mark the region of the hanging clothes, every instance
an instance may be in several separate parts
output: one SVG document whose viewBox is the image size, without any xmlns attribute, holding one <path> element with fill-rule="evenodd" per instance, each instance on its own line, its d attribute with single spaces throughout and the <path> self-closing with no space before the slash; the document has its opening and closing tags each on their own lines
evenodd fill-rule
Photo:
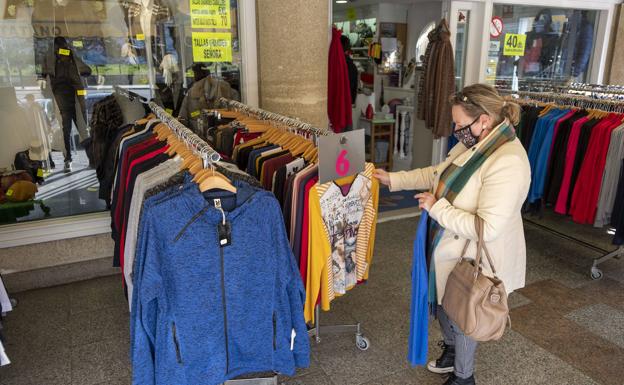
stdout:
<svg viewBox="0 0 624 385">
<path fill-rule="evenodd" d="M 617 245 L 624 245 L 624 161 L 621 161 L 620 172 L 617 190 L 616 192 L 615 203 L 613 209 L 613 213 L 611 219 L 611 224 L 616 230 L 614 237 L 613 243 Z"/>
<path fill-rule="evenodd" d="M 352 126 L 352 110 L 349 74 L 344 52 L 341 41 L 342 32 L 334 27 L 332 29 L 332 39 L 330 44 L 328 60 L 328 99 L 327 103 L 328 109 L 328 115 L 331 129 L 337 133 L 343 132 L 347 128 Z"/>
<path fill-rule="evenodd" d="M 435 138 L 446 137 L 452 135 L 451 106 L 449 99 L 455 91 L 454 51 L 450 39 L 450 30 L 446 20 L 442 19 L 436 28 L 430 32 L 428 36 L 429 42 L 425 54 L 423 66 L 423 75 L 420 79 L 418 101 L 418 118 L 425 121 L 426 128 L 431 129 Z"/>
<path fill-rule="evenodd" d="M 622 160 L 624 159 L 624 125 L 619 125 L 612 133 L 606 160 L 605 171 L 602 180 L 595 221 L 594 222 L 594 227 L 602 227 L 610 223 L 612 211 L 616 198 L 618 179 L 620 172 Z"/>
<path fill-rule="evenodd" d="M 428 325 L 429 315 L 428 292 L 428 277 L 426 255 L 427 235 L 429 215 L 427 211 L 423 210 L 420 217 L 414 247 L 412 266 L 412 283 L 410 321 L 410 327 L 408 345 L 408 360 L 412 366 L 427 364 L 428 348 Z"/>
</svg>

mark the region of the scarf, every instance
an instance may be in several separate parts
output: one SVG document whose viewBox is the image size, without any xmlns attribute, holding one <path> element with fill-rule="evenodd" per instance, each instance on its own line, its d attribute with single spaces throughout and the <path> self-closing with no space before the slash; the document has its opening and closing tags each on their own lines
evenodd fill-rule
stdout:
<svg viewBox="0 0 624 385">
<path fill-rule="evenodd" d="M 435 193 L 437 199 L 445 198 L 451 205 L 470 178 L 481 166 L 487 159 L 492 154 L 503 145 L 514 140 L 516 136 L 514 128 L 505 120 L 501 125 L 490 133 L 483 141 L 478 144 L 469 160 L 462 166 L 452 164 L 443 171 Z M 426 246 L 427 259 L 429 266 L 429 293 L 428 295 L 431 313 L 435 314 L 435 310 L 437 306 L 437 293 L 434 258 L 434 252 L 444 233 L 444 228 L 432 218 L 430 216 L 428 227 L 427 248 Z"/>
</svg>

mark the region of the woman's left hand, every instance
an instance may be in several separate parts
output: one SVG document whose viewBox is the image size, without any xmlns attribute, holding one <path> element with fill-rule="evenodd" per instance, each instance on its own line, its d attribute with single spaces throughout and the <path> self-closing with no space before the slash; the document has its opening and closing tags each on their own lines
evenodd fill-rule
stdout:
<svg viewBox="0 0 624 385">
<path fill-rule="evenodd" d="M 423 209 L 427 211 L 430 211 L 432 207 L 437 201 L 437 200 L 434 195 L 428 192 L 418 194 L 414 197 L 419 200 L 419 208 Z"/>
</svg>

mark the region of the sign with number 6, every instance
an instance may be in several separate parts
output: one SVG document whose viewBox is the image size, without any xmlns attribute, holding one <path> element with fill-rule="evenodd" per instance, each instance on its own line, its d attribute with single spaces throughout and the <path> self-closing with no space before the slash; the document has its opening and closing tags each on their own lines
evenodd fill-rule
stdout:
<svg viewBox="0 0 624 385">
<path fill-rule="evenodd" d="M 365 161 L 364 130 L 357 130 L 344 133 L 320 137 L 319 142 L 319 175 L 320 183 L 324 183 L 364 171 Z"/>
</svg>

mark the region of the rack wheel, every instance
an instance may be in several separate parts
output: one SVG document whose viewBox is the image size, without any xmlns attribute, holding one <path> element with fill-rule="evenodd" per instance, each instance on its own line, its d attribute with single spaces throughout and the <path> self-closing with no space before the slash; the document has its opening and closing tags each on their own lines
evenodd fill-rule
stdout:
<svg viewBox="0 0 624 385">
<path fill-rule="evenodd" d="M 367 351 L 370 346 L 370 342 L 368 338 L 362 335 L 356 335 L 356 344 L 357 348 L 363 351 Z"/>
<path fill-rule="evenodd" d="M 600 280 L 603 276 L 603 272 L 595 266 L 591 268 L 591 278 L 594 280 Z"/>
</svg>

